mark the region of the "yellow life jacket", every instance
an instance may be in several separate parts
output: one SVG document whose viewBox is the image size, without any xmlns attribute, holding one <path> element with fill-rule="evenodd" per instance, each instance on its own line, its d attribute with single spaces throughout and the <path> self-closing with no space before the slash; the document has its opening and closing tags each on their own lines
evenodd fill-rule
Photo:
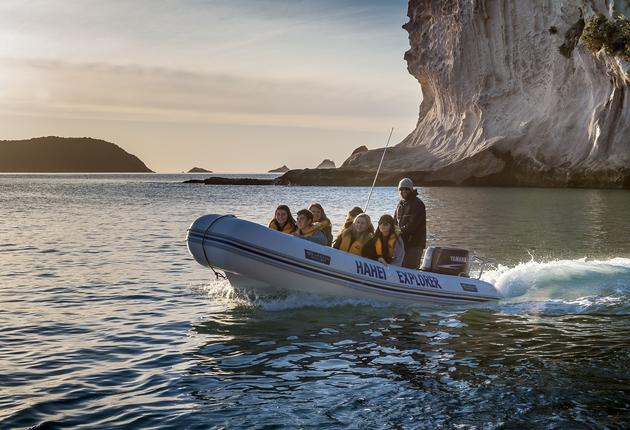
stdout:
<svg viewBox="0 0 630 430">
<path fill-rule="evenodd" d="M 390 234 L 387 243 L 388 257 L 388 263 L 392 263 L 391 262 L 393 258 L 394 250 L 395 245 L 399 235 L 395 234 Z M 377 240 L 376 238 L 374 245 L 377 258 L 384 257 L 382 239 L 380 236 Z"/>
<path fill-rule="evenodd" d="M 351 230 L 344 233 L 339 249 L 356 255 L 361 256 L 362 254 L 362 249 L 365 243 L 371 238 L 371 234 L 365 234 L 361 237 L 353 241 L 352 234 Z"/>
<path fill-rule="evenodd" d="M 319 230 L 318 226 L 314 225 L 311 226 L 311 227 L 304 231 L 300 230 L 301 229 L 296 229 L 295 234 L 299 236 L 307 237 L 311 236 L 317 232 L 319 231 Z"/>
<path fill-rule="evenodd" d="M 340 241 L 343 235 L 350 226 L 352 226 L 352 222 L 348 217 L 338 233 L 336 238 L 335 238 L 334 242 Z"/>
<path fill-rule="evenodd" d="M 313 225 L 314 227 L 315 225 L 318 229 L 322 230 L 330 226 L 331 225 L 329 220 L 328 219 L 324 219 L 324 220 L 318 222 L 314 222 Z"/>
<path fill-rule="evenodd" d="M 333 239 L 332 232 L 332 228 L 330 220 L 326 219 L 323 220 L 318 222 L 313 223 L 313 225 L 323 232 L 326 237 L 329 247 L 332 243 Z"/>
<path fill-rule="evenodd" d="M 268 227 L 275 230 L 282 232 L 282 233 L 291 234 L 296 231 L 297 228 L 294 226 L 288 221 L 287 221 L 282 229 L 280 229 L 279 225 L 275 218 L 270 221 L 270 222 Z"/>
</svg>

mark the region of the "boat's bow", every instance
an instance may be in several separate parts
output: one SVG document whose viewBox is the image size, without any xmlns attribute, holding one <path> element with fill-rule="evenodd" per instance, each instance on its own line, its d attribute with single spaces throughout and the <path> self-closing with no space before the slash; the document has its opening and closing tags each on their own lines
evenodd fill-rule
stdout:
<svg viewBox="0 0 630 430">
<path fill-rule="evenodd" d="M 234 215 L 228 215 L 208 214 L 200 217 L 194 221 L 188 230 L 187 237 L 187 244 L 190 253 L 198 263 L 204 266 L 208 267 L 212 266 L 210 262 L 204 246 L 205 244 L 206 237 L 210 232 L 213 227 L 217 227 L 217 224 L 222 220 L 228 218 L 234 218 Z"/>
</svg>

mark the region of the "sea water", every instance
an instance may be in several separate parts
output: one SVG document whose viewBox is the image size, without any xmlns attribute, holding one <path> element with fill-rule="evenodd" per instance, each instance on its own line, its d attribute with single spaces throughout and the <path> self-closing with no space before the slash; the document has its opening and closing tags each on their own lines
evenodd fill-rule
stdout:
<svg viewBox="0 0 630 430">
<path fill-rule="evenodd" d="M 184 240 L 191 221 L 206 213 L 229 213 L 266 225 L 278 204 L 288 204 L 294 212 L 315 201 L 322 203 L 336 230 L 352 206 L 365 206 L 368 187 L 332 187 L 212 186 L 180 183 L 191 175 L 140 175 L 0 175 L 0 428 L 100 428 L 123 427 L 162 428 L 571 428 L 629 428 L 630 419 L 630 195 L 627 191 L 493 188 L 419 188 L 419 194 L 427 207 L 428 244 L 461 245 L 489 262 L 481 277 L 495 284 L 507 297 L 497 302 L 463 306 L 404 306 L 292 294 L 271 298 L 245 298 L 190 257 Z M 376 187 L 368 211 L 374 219 L 395 209 L 398 197 L 394 187 Z"/>
</svg>

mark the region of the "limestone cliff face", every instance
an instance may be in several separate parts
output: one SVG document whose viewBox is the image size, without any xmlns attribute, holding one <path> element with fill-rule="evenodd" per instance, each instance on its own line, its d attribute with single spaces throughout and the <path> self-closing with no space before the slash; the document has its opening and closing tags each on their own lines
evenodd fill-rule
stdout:
<svg viewBox="0 0 630 430">
<path fill-rule="evenodd" d="M 585 20 L 597 13 L 630 15 L 630 1 L 534 0 L 505 1 L 493 0 L 410 0 L 408 12 L 409 21 L 404 27 L 409 33 L 410 49 L 405 55 L 409 71 L 420 83 L 423 95 L 417 127 L 385 157 L 384 168 L 390 170 L 434 171 L 448 179 L 463 181 L 468 177 L 497 174 L 516 165 L 529 175 L 536 176 L 540 171 L 557 177 L 574 174 L 585 175 L 630 169 L 630 64 L 602 53 L 595 55 L 578 42 Z M 343 166 L 358 168 L 374 168 L 383 149 L 365 152 L 348 160 Z"/>
</svg>

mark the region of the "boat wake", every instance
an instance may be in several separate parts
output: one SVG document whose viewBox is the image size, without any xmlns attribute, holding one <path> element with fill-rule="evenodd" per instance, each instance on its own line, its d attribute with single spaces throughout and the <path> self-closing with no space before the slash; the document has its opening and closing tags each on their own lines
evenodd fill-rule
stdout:
<svg viewBox="0 0 630 430">
<path fill-rule="evenodd" d="M 382 308 L 396 306 L 383 301 L 363 299 L 324 296 L 316 294 L 309 294 L 297 291 L 287 292 L 275 292 L 271 295 L 264 295 L 258 294 L 254 291 L 246 291 L 233 287 L 227 280 L 215 281 L 209 284 L 196 286 L 192 288 L 195 292 L 205 295 L 216 303 L 241 307 L 255 307 L 269 311 L 279 311 L 311 307 L 322 308 L 332 308 L 352 305 L 382 307 Z"/>
<path fill-rule="evenodd" d="M 505 297 L 502 301 L 472 306 L 499 308 L 505 312 L 524 314 L 530 313 L 575 314 L 630 314 L 630 258 L 614 258 L 607 260 L 591 260 L 584 258 L 575 260 L 557 260 L 546 262 L 531 260 L 512 267 L 500 265 L 495 270 L 485 271 L 481 280 L 492 283 Z M 322 296 L 297 292 L 281 292 L 270 295 L 259 295 L 251 291 L 240 290 L 231 286 L 228 281 L 224 280 L 193 287 L 199 293 L 207 296 L 215 303 L 221 303 L 231 306 L 255 307 L 269 311 L 278 311 L 310 307 L 331 308 L 351 305 L 381 307 L 398 307 L 402 306 L 374 300 Z"/>
<path fill-rule="evenodd" d="M 195 284 L 190 287 L 194 293 L 206 296 L 215 304 L 219 304 L 231 306 L 252 306 L 253 304 L 248 295 L 243 292 L 232 287 L 228 280 L 219 280 L 204 284 Z"/>
<path fill-rule="evenodd" d="M 521 304 L 527 303 L 541 311 L 552 313 L 582 314 L 587 313 L 630 313 L 630 258 L 617 258 L 606 260 L 592 260 L 585 258 L 574 260 L 557 260 L 546 262 L 538 262 L 533 260 L 510 267 L 500 265 L 495 269 L 483 274 L 482 279 L 493 284 L 506 297 L 500 303 Z"/>
</svg>

